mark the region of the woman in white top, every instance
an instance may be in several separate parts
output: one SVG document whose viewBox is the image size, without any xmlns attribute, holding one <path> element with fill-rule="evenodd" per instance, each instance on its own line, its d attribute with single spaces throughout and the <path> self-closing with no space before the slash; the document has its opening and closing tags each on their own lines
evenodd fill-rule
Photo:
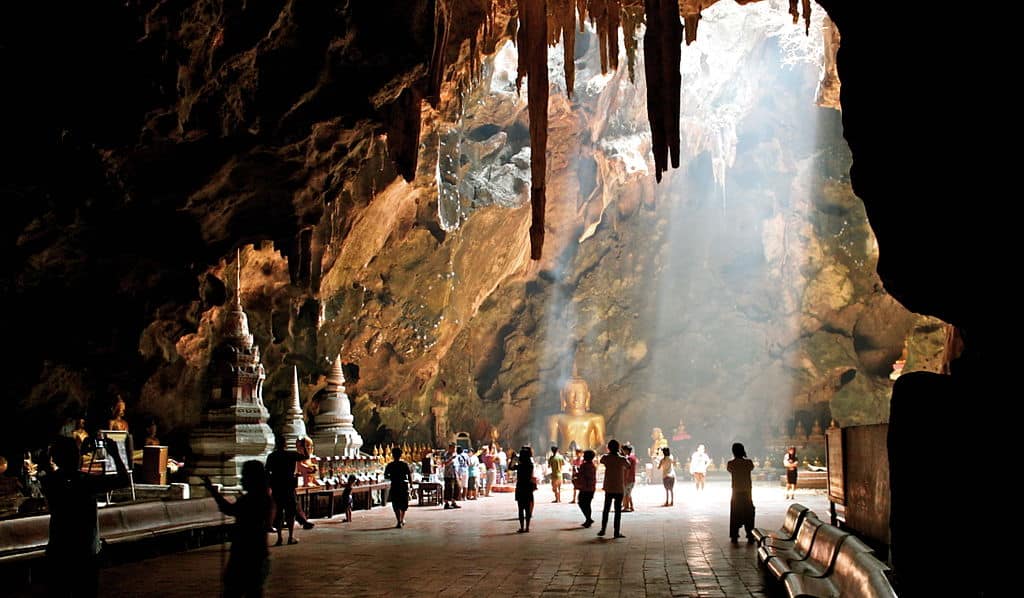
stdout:
<svg viewBox="0 0 1024 598">
<path fill-rule="evenodd" d="M 664 506 L 674 506 L 674 486 L 676 477 L 675 470 L 676 459 L 671 456 L 669 447 L 663 447 L 661 450 L 663 456 L 658 466 L 661 471 L 663 484 L 666 492 L 666 500 Z"/>
</svg>

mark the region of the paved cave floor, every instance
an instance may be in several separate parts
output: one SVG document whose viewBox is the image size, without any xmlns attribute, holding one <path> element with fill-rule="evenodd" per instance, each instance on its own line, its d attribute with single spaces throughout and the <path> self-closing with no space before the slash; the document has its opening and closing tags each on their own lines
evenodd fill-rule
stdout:
<svg viewBox="0 0 1024 598">
<path fill-rule="evenodd" d="M 297 531 L 298 545 L 270 548 L 272 564 L 266 587 L 266 596 L 406 596 L 429 595 L 486 597 L 507 596 L 674 596 L 743 597 L 767 595 L 764 580 L 756 565 L 755 548 L 741 540 L 739 545 L 731 545 L 728 538 L 729 480 L 710 479 L 703 494 L 697 496 L 691 482 L 678 481 L 675 507 L 662 507 L 664 492 L 660 485 L 638 485 L 635 493 L 636 513 L 623 513 L 622 539 L 597 538 L 598 523 L 591 530 L 579 527 L 583 519 L 576 504 L 567 504 L 572 492 L 563 493 L 563 503 L 553 505 L 550 485 L 539 488 L 531 533 L 519 534 L 513 495 L 501 494 L 462 503 L 463 509 L 446 511 L 439 507 L 410 506 L 405 529 L 395 529 L 391 507 L 355 512 L 352 523 L 343 523 L 342 517 L 316 520 L 315 530 Z M 190 597 L 219 595 L 222 546 L 209 547 L 108 567 L 101 572 L 102 596 Z M 774 483 L 755 482 L 754 497 L 758 527 L 780 527 L 787 505 L 782 487 Z M 799 490 L 796 501 L 811 508 L 827 521 L 828 503 L 823 490 Z M 594 500 L 596 509 L 604 502 L 600 490 Z"/>
</svg>

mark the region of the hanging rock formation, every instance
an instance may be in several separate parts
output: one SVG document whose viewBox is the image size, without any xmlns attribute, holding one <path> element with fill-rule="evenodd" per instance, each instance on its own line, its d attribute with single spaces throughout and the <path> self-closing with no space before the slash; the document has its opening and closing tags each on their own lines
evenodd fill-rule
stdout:
<svg viewBox="0 0 1024 598">
<path fill-rule="evenodd" d="M 679 9 L 678 0 L 645 0 L 645 10 L 647 29 L 644 38 L 644 52 L 647 87 L 648 116 L 652 137 L 656 181 L 661 182 L 663 172 L 668 169 L 670 153 L 672 168 L 678 168 L 680 143 L 679 132 L 679 115 L 680 105 L 679 88 L 682 80 L 679 71 L 680 50 L 683 28 L 679 21 Z"/>
<path fill-rule="evenodd" d="M 547 17 L 545 0 L 519 0 L 519 22 L 518 37 L 519 61 L 516 85 L 519 90 L 523 76 L 528 78 L 529 129 L 531 152 L 531 215 L 530 234 L 531 258 L 537 261 L 541 258 L 545 234 L 544 225 L 546 201 L 545 190 L 546 185 L 548 109 L 549 88 L 547 66 Z"/>
</svg>

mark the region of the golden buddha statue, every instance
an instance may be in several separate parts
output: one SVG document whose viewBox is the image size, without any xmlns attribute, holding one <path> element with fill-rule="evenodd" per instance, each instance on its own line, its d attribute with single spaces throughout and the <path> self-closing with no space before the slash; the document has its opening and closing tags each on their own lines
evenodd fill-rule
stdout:
<svg viewBox="0 0 1024 598">
<path fill-rule="evenodd" d="M 604 447 L 605 427 L 605 417 L 589 411 L 591 396 L 588 385 L 584 379 L 580 377 L 574 363 L 572 377 L 560 392 L 562 413 L 548 417 L 549 440 L 551 445 L 566 448 L 573 443 L 580 449 L 600 449 Z"/>
<path fill-rule="evenodd" d="M 126 410 L 126 406 L 124 400 L 119 395 L 112 409 L 112 417 L 108 421 L 107 430 L 128 431 L 128 423 L 125 418 Z"/>
<path fill-rule="evenodd" d="M 654 427 L 651 434 L 652 446 L 649 452 L 649 457 L 657 461 L 661 461 L 662 453 L 661 449 L 669 446 L 668 441 L 665 437 L 661 428 L 657 427 Z"/>
</svg>

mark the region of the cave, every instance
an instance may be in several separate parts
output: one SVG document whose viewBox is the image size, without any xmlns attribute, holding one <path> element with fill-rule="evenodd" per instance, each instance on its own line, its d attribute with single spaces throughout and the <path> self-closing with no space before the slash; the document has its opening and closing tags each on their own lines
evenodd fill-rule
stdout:
<svg viewBox="0 0 1024 598">
<path fill-rule="evenodd" d="M 680 459 L 704 443 L 720 472 L 737 440 L 765 470 L 793 443 L 812 468 L 826 463 L 825 430 L 886 425 L 879 459 L 890 516 L 875 549 L 899 595 L 984 594 L 972 581 L 938 579 L 933 570 L 939 523 L 922 514 L 925 505 L 949 514 L 959 507 L 939 484 L 989 458 L 986 444 L 973 456 L 950 440 L 953 433 L 970 438 L 992 414 L 987 405 L 1007 353 L 996 351 L 1006 293 L 995 285 L 1007 218 L 995 213 L 1008 166 L 989 138 L 1007 118 L 976 90 L 992 88 L 990 67 L 950 67 L 1000 52 L 1001 35 L 962 32 L 925 7 L 828 0 L 481 0 L 343 1 L 105 0 L 64 6 L 59 17 L 30 3 L 8 6 L 0 30 L 8 152 L 0 178 L 6 250 L 0 270 L 9 379 L 1 399 L 0 450 L 16 478 L 25 450 L 42 457 L 52 440 L 84 418 L 89 436 L 108 428 L 119 397 L 137 449 L 154 423 L 169 454 L 185 463 L 176 478 L 201 496 L 200 472 L 218 472 L 200 446 L 213 426 L 207 414 L 240 392 L 261 402 L 260 437 L 236 441 L 257 451 L 298 418 L 322 454 L 330 431 L 345 426 L 345 451 L 378 464 L 392 447 L 444 449 L 450 441 L 547 451 L 559 413 L 581 387 L 606 436 L 633 442 L 645 457 L 652 430 L 661 430 Z M 143 571 L 137 560 L 121 554 L 103 567 L 101 583 Z M 660 595 L 661 586 L 630 587 L 623 578 L 620 591 Z M 952 28 L 969 40 L 943 43 L 935 31 Z M 412 561 L 377 571 L 404 575 Z M 331 418 L 345 395 L 342 423 Z"/>
</svg>

